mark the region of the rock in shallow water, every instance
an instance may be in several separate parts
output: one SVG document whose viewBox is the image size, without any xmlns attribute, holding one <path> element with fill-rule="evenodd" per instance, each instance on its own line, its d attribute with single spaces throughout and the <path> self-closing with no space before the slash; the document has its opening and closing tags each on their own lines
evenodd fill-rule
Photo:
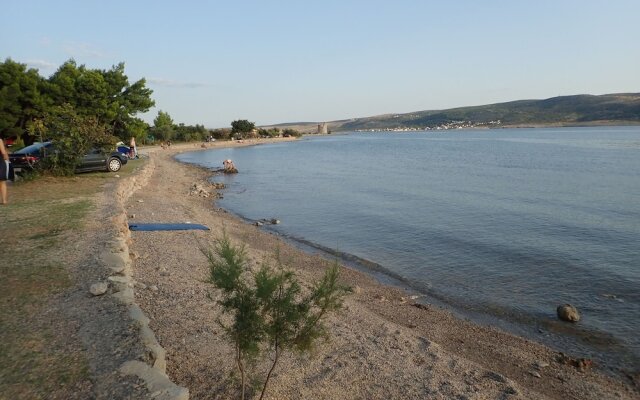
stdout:
<svg viewBox="0 0 640 400">
<path fill-rule="evenodd" d="M 557 307 L 557 315 L 559 319 L 570 322 L 577 322 L 581 319 L 578 311 L 575 307 L 570 304 L 565 304 Z"/>
</svg>

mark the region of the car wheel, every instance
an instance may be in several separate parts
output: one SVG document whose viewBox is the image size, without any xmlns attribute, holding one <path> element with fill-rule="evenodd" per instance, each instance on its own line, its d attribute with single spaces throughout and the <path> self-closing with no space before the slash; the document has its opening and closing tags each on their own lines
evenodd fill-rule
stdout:
<svg viewBox="0 0 640 400">
<path fill-rule="evenodd" d="M 122 163 L 118 158 L 112 157 L 114 158 L 110 158 L 107 165 L 109 171 L 112 172 L 116 172 L 120 170 L 122 165 Z"/>
</svg>

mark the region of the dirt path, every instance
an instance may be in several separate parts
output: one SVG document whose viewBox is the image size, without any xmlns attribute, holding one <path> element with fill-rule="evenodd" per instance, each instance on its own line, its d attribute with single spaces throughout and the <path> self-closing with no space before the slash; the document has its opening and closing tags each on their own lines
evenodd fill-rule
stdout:
<svg viewBox="0 0 640 400">
<path fill-rule="evenodd" d="M 592 370 L 581 372 L 574 367 L 557 361 L 557 353 L 539 344 L 490 328 L 463 321 L 434 306 L 419 306 L 402 290 L 380 285 L 367 275 L 348 269 L 342 269 L 342 281 L 353 289 L 340 313 L 329 319 L 331 338 L 308 357 L 287 356 L 278 367 L 267 394 L 269 399 L 426 399 L 507 399 L 569 399 L 638 398 L 640 392 L 630 384 Z M 208 225 L 212 231 L 133 232 L 131 249 L 136 255 L 134 270 L 136 300 L 151 320 L 150 326 L 167 352 L 167 372 L 174 382 L 189 389 L 192 399 L 238 399 L 238 383 L 232 376 L 235 369 L 231 348 L 215 321 L 221 311 L 216 302 L 219 294 L 207 283 L 208 265 L 198 246 L 209 244 L 225 230 L 234 243 L 245 243 L 252 262 L 257 265 L 279 248 L 283 259 L 307 285 L 322 274 L 329 262 L 316 255 L 306 254 L 259 228 L 245 223 L 215 207 L 210 198 L 189 195 L 193 183 L 205 184 L 210 173 L 194 167 L 180 164 L 172 159 L 175 150 L 154 153 L 156 168 L 147 186 L 130 199 L 127 205 L 130 222 L 192 222 Z M 262 376 L 267 364 L 258 364 L 257 369 Z"/>
</svg>

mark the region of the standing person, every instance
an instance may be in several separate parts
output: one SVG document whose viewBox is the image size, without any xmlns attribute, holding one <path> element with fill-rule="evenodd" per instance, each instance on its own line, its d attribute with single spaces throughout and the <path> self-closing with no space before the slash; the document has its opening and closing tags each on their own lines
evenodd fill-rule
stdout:
<svg viewBox="0 0 640 400">
<path fill-rule="evenodd" d="M 0 163 L 0 204 L 5 205 L 8 203 L 7 196 L 7 187 L 6 183 L 10 178 L 10 173 L 9 156 L 7 151 L 4 145 L 4 141 L 0 138 L 0 154 L 1 158 Z"/>
<path fill-rule="evenodd" d="M 136 144 L 135 139 L 135 137 L 131 137 L 130 144 L 131 159 L 132 158 L 137 158 L 138 156 Z"/>
</svg>

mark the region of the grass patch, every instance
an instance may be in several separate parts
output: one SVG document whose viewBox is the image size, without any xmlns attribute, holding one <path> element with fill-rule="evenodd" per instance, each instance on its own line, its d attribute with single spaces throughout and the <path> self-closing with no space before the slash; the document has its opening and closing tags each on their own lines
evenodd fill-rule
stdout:
<svg viewBox="0 0 640 400">
<path fill-rule="evenodd" d="M 35 179 L 22 181 L 9 186 L 9 205 L 0 207 L 0 245 L 3 260 L 0 267 L 0 397 L 33 399 L 50 398 L 53 392 L 79 384 L 88 379 L 88 363 L 81 351 L 68 351 L 69 341 L 57 327 L 62 322 L 52 321 L 47 312 L 53 296 L 69 288 L 72 284 L 72 280 L 65 266 L 65 256 L 76 243 L 65 239 L 81 231 L 87 216 L 94 207 L 94 197 L 115 174 L 105 173 L 89 173 L 67 178 L 41 177 Z M 142 162 L 135 160 L 119 173 L 121 177 L 130 173 Z"/>
</svg>

